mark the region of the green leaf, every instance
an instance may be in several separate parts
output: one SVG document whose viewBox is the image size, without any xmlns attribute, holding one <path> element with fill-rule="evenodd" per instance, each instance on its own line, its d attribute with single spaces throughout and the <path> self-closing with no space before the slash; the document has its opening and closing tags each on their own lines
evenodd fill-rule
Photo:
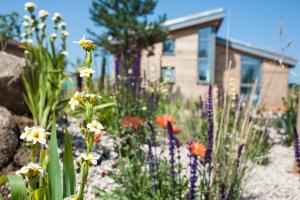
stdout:
<svg viewBox="0 0 300 200">
<path fill-rule="evenodd" d="M 57 137 L 56 128 L 55 117 L 53 117 L 51 135 L 49 150 L 49 156 L 48 175 L 49 186 L 50 192 L 51 200 L 62 200 L 63 198 L 62 184 L 61 171 L 59 162 L 59 158 L 57 150 Z"/>
<path fill-rule="evenodd" d="M 72 195 L 75 193 L 75 189 L 76 183 L 74 165 L 73 161 L 72 146 L 71 139 L 69 134 L 68 129 L 65 129 L 65 146 L 63 160 L 63 197 L 67 197 Z"/>
<path fill-rule="evenodd" d="M 8 176 L 8 180 L 10 188 L 10 189 L 12 200 L 23 200 L 27 199 L 28 193 L 27 194 L 27 189 L 24 181 L 22 177 L 20 176 L 15 175 L 11 176 Z"/>
<path fill-rule="evenodd" d="M 4 176 L 0 177 L 0 187 L 5 184 L 8 180 L 7 176 Z"/>
</svg>

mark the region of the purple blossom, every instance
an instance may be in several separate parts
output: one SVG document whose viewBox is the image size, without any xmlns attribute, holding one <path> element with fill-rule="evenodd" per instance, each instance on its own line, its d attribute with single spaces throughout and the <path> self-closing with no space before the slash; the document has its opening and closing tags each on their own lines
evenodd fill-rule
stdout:
<svg viewBox="0 0 300 200">
<path fill-rule="evenodd" d="M 171 166 L 170 174 L 172 178 L 173 187 L 175 190 L 175 153 L 176 143 L 176 139 L 173 133 L 173 130 L 171 122 L 168 121 L 167 124 L 168 139 L 169 153 L 170 158 L 169 163 Z"/>
<path fill-rule="evenodd" d="M 191 149 L 190 147 L 189 148 L 190 154 L 189 152 L 190 162 L 189 166 L 190 168 L 190 181 L 189 190 L 188 199 L 190 200 L 194 200 L 195 198 L 195 191 L 197 179 L 197 173 L 198 159 L 196 155 L 192 154 Z M 189 146 L 191 145 L 189 143 L 188 146 Z"/>
<path fill-rule="evenodd" d="M 297 168 L 298 172 L 299 174 L 300 172 L 300 150 L 299 137 L 298 132 L 295 126 L 294 128 L 294 147 L 295 155 L 296 165 L 298 169 Z"/>
<path fill-rule="evenodd" d="M 117 53 L 115 56 L 115 72 L 116 80 L 118 80 L 118 76 L 120 73 L 120 60 L 121 56 L 120 53 Z"/>
<path fill-rule="evenodd" d="M 213 146 L 214 139 L 213 138 L 214 127 L 213 116 L 213 108 L 212 91 L 212 87 L 210 84 L 209 89 L 206 104 L 206 115 L 208 122 L 208 128 L 207 132 L 208 136 L 208 141 L 207 148 L 205 156 L 205 163 L 211 165 L 212 160 Z"/>
</svg>

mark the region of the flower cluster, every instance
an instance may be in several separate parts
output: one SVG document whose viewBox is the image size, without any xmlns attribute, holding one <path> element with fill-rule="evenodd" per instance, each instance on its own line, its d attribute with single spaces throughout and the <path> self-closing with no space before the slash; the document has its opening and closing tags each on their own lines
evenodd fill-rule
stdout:
<svg viewBox="0 0 300 200">
<path fill-rule="evenodd" d="M 181 132 L 181 129 L 180 129 L 172 124 L 175 122 L 175 118 L 173 116 L 165 114 L 164 114 L 160 116 L 157 116 L 155 122 L 163 128 L 165 128 L 163 129 L 167 128 L 167 124 L 169 121 L 172 125 L 172 130 L 173 134 L 177 134 Z"/>
<path fill-rule="evenodd" d="M 71 110 L 75 110 L 77 106 L 81 105 L 79 104 L 84 105 L 86 103 L 88 103 L 95 104 L 99 102 L 97 101 L 103 97 L 97 95 L 84 92 L 80 92 L 76 91 L 73 96 L 70 100 L 69 102 L 71 109 Z"/>
<path fill-rule="evenodd" d="M 88 166 L 96 165 L 97 163 L 97 158 L 92 154 L 91 153 L 89 154 L 82 153 L 77 160 L 77 162 L 76 162 L 79 167 L 81 166 L 83 162 L 87 163 Z"/>
<path fill-rule="evenodd" d="M 48 136 L 50 133 L 45 131 L 45 129 L 41 127 L 35 126 L 34 126 L 30 128 L 26 126 L 24 132 L 21 134 L 20 139 L 25 140 L 23 141 L 29 142 L 33 144 L 35 144 L 37 143 L 45 145 L 46 144 L 46 140 Z"/>
<path fill-rule="evenodd" d="M 20 175 L 25 178 L 34 178 L 44 174 L 44 171 L 40 165 L 33 163 L 29 163 L 28 165 L 21 168 L 21 169 L 15 172 L 17 173 L 15 174 Z"/>
<path fill-rule="evenodd" d="M 84 35 L 83 38 L 78 41 L 73 41 L 73 43 L 79 44 L 83 49 L 90 52 L 91 51 L 95 49 L 96 47 L 96 46 L 92 40 L 88 40 L 84 38 L 86 37 Z"/>
</svg>

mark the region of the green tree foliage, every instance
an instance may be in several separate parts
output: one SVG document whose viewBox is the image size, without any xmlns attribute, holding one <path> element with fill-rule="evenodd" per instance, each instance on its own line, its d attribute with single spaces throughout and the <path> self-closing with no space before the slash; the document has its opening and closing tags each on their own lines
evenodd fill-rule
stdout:
<svg viewBox="0 0 300 200">
<path fill-rule="evenodd" d="M 0 15 L 0 50 L 5 50 L 7 45 L 8 40 L 15 38 L 19 39 L 20 37 L 20 31 L 19 14 L 15 12 L 13 12 L 9 14 Z"/>
<path fill-rule="evenodd" d="M 89 29 L 89 32 L 95 37 L 94 41 L 99 45 L 103 47 L 113 54 L 119 54 L 121 58 L 121 66 L 127 69 L 133 66 L 134 56 L 142 49 L 147 49 L 151 50 L 152 45 L 165 39 L 166 33 L 160 25 L 165 21 L 165 16 L 160 16 L 157 20 L 149 21 L 148 16 L 152 14 L 157 3 L 157 0 L 133 0 L 129 1 L 125 0 L 93 0 L 90 10 L 91 18 L 97 26 L 104 28 L 103 34 L 99 35 Z"/>
</svg>

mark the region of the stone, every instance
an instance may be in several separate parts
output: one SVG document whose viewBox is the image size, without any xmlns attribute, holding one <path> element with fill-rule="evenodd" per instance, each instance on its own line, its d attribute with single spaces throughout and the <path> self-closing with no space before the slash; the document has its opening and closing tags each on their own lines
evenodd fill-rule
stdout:
<svg viewBox="0 0 300 200">
<path fill-rule="evenodd" d="M 25 61 L 24 59 L 11 54 L 5 53 L 7 52 L 0 51 L 0 105 L 4 106 L 15 114 L 24 115 L 29 113 L 29 110 L 26 104 L 24 97 L 25 92 L 23 87 L 21 74 L 23 69 L 25 66 Z"/>
<path fill-rule="evenodd" d="M 0 157 L 0 171 L 10 162 L 19 144 L 18 133 L 19 130 L 16 123 L 15 122 L 11 113 L 4 107 L 0 106 Z"/>
<path fill-rule="evenodd" d="M 24 147 L 20 147 L 15 154 L 13 159 L 15 164 L 20 167 L 27 165 L 30 160 L 31 154 L 31 150 L 28 148 Z"/>
</svg>

